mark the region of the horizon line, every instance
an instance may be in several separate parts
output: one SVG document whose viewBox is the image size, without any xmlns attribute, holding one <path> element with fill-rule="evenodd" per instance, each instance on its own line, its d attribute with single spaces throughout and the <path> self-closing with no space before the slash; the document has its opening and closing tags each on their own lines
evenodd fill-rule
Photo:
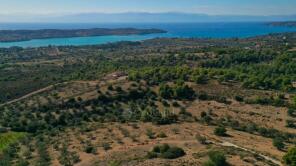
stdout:
<svg viewBox="0 0 296 166">
<path fill-rule="evenodd" d="M 43 16 L 50 16 L 48 15 L 55 16 L 64 16 L 75 15 L 94 14 L 111 14 L 109 15 L 116 14 L 175 14 L 194 15 L 214 16 L 240 16 L 259 17 L 267 17 L 286 16 L 296 16 L 296 13 L 292 14 L 269 14 L 261 15 L 255 14 L 257 15 L 247 14 L 210 14 L 206 13 L 188 12 L 172 11 L 160 12 L 136 11 L 116 12 L 97 12 L 93 11 L 95 12 L 63 12 L 59 13 L 53 12 L 44 13 L 38 12 L 39 13 L 24 12 L 4 13 L 0 13 L 0 16 L 16 16 L 20 15 L 25 16 L 38 16 L 36 15 Z"/>
</svg>

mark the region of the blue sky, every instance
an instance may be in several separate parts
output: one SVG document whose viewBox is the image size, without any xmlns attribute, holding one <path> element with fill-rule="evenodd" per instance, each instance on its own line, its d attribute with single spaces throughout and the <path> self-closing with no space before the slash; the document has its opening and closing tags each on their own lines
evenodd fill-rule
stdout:
<svg viewBox="0 0 296 166">
<path fill-rule="evenodd" d="M 100 12 L 109 13 L 134 12 L 176 12 L 199 13 L 214 15 L 280 15 L 285 15 L 296 14 L 296 0 L 0 0 L 0 14 L 13 14 L 17 13 L 40 14 L 54 14 L 77 13 L 86 13 L 95 12 L 102 13 Z"/>
</svg>

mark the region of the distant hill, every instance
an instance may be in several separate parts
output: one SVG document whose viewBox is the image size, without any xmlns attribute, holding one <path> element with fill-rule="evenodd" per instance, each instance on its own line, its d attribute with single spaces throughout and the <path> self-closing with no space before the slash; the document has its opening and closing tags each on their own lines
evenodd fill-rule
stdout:
<svg viewBox="0 0 296 166">
<path fill-rule="evenodd" d="M 57 15 L 0 15 L 0 22 L 56 22 L 54 23 L 61 22 L 65 23 L 70 22 L 77 22 L 81 23 L 85 22 L 90 23 L 97 22 L 95 23 L 102 22 L 107 22 L 105 23 L 112 22 L 144 22 L 243 22 L 258 21 L 262 22 L 262 21 L 266 22 L 279 21 L 291 21 L 296 20 L 296 15 L 286 15 L 264 16 L 259 16 L 237 15 L 212 15 L 189 13 L 177 13 L 173 12 L 167 13 L 151 13 L 136 12 L 132 13 L 113 13 L 109 14 L 103 13 L 87 13 L 79 14 Z"/>
<path fill-rule="evenodd" d="M 269 25 L 276 26 L 283 26 L 292 27 L 296 27 L 296 21 L 286 21 L 284 22 L 273 22 L 269 23 Z"/>
<path fill-rule="evenodd" d="M 93 29 L 78 29 L 62 30 L 54 29 L 32 30 L 0 30 L 0 42 L 25 41 L 35 39 L 55 38 L 72 37 L 77 37 L 96 36 L 117 35 L 131 35 L 136 34 L 140 35 L 145 34 L 159 33 L 163 33 L 167 32 L 162 30 L 156 29 L 139 29 L 129 28 L 111 29 L 99 28 L 95 28 Z"/>
</svg>

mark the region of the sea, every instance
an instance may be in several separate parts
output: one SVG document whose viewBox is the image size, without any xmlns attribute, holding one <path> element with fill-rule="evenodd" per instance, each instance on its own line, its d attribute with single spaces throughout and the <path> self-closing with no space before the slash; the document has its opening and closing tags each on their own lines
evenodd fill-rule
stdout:
<svg viewBox="0 0 296 166">
<path fill-rule="evenodd" d="M 36 39 L 28 41 L 12 42 L 0 42 L 0 47 L 5 48 L 14 46 L 23 47 L 37 47 L 53 45 L 58 46 L 67 46 L 72 45 L 76 46 L 87 45 L 93 45 L 110 43 L 122 41 L 139 41 L 156 38 L 231 38 L 244 38 L 283 32 L 296 32 L 296 27 L 289 27 L 271 26 L 264 22 L 221 22 L 217 23 L 0 23 L 0 30 L 25 30 L 48 29 L 78 29 L 101 28 L 155 28 L 164 30 L 168 33 L 141 35 L 124 35 L 84 37 L 62 38 L 40 39 Z"/>
</svg>

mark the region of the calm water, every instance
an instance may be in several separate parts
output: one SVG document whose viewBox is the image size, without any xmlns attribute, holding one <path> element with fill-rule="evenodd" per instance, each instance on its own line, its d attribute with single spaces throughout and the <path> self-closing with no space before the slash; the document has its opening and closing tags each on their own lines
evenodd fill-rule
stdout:
<svg viewBox="0 0 296 166">
<path fill-rule="evenodd" d="M 236 37 L 240 38 L 249 37 L 268 34 L 272 33 L 287 32 L 296 32 L 296 27 L 293 28 L 289 27 L 277 27 L 269 26 L 264 23 L 185 23 L 149 24 L 126 24 L 128 23 L 120 24 L 55 24 L 51 23 L 49 24 L 0 24 L 0 29 L 15 29 L 13 30 L 22 29 L 62 29 L 95 28 L 125 28 L 129 27 L 136 28 L 155 28 L 162 29 L 168 31 L 168 33 L 162 34 L 139 35 L 121 36 L 109 36 L 87 37 L 64 38 L 44 39 L 40 39 L 28 41 L 16 42 L 12 42 L 4 43 L 0 42 L 0 47 L 9 47 L 13 46 L 28 47 L 35 47 L 53 45 L 84 45 L 101 44 L 120 41 L 137 41 L 159 37 L 174 37 L 197 38 L 227 38 Z"/>
</svg>

